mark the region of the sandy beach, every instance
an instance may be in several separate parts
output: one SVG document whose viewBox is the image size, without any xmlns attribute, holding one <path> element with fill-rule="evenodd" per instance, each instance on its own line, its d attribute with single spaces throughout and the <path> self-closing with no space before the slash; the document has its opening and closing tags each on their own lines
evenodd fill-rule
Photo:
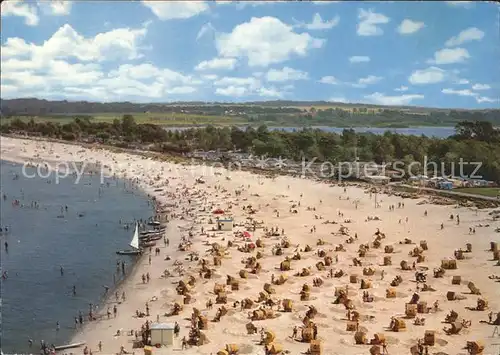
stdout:
<svg viewBox="0 0 500 355">
<path fill-rule="evenodd" d="M 181 351 L 181 339 L 190 335 L 192 309 L 197 308 L 209 321 L 206 329 L 201 330 L 208 340 L 208 344 L 187 347 L 183 354 L 215 354 L 229 344 L 237 344 L 240 354 L 265 354 L 260 332 L 269 332 L 270 342 L 295 355 L 310 350 L 311 344 L 301 340 L 315 330 L 324 355 L 370 354 L 370 339 L 384 339 L 389 354 L 408 354 L 427 331 L 434 331 L 434 345 L 428 347 L 428 354 L 467 354 L 466 342 L 478 342 L 484 345 L 484 355 L 498 355 L 500 335 L 492 336 L 496 325 L 488 324 L 488 313 L 495 320 L 500 310 L 500 284 L 489 276 L 500 275 L 500 268 L 490 249 L 491 241 L 500 244 L 500 234 L 494 231 L 500 224 L 487 210 L 424 203 L 425 197 L 413 199 L 370 193 L 366 188 L 334 185 L 310 180 L 283 176 L 271 178 L 247 172 L 167 163 L 132 155 L 57 143 L 1 137 L 1 159 L 19 163 L 49 163 L 79 161 L 111 167 L 118 177 L 138 180 L 139 186 L 155 198 L 171 216 L 167 231 L 169 247 L 159 240 L 160 255 L 146 253 L 117 292 L 126 292 L 126 300 L 119 303 L 117 316 L 88 323 L 71 341 L 85 341 L 93 353 L 118 354 L 122 345 L 128 353 L 141 354 L 143 349 L 133 349 L 134 335 L 127 335 L 130 330 L 140 330 L 145 321 L 179 323 L 181 332 L 174 345 L 174 353 Z M 187 281 L 191 275 L 195 283 L 189 292 L 192 301 L 183 305 L 184 296 L 175 291 L 180 281 Z M 233 217 L 235 225 L 231 231 L 216 231 L 216 217 Z M 216 304 L 215 284 L 222 284 L 226 292 L 219 294 L 220 304 Z M 167 316 L 177 302 L 183 306 L 179 315 Z M 454 324 L 443 323 L 452 310 L 458 314 Z M 434 277 L 434 271 L 443 266 L 449 267 L 442 277 Z M 150 317 L 136 317 L 136 311 L 145 312 L 147 302 L 150 310 Z M 216 322 L 212 322 L 223 305 L 228 312 Z M 459 334 L 447 335 L 445 329 L 460 327 Z M 257 334 L 247 334 L 250 321 L 257 328 Z M 283 300 L 291 300 L 291 310 L 283 311 Z M 154 349 L 154 354 L 170 354 L 171 349 Z M 484 310 L 475 310 L 481 299 L 488 303 Z M 210 277 L 200 273 L 203 258 Z M 426 276 L 425 282 L 416 283 L 416 273 Z M 150 283 L 141 282 L 145 272 L 151 275 Z M 227 277 L 232 276 L 238 286 L 227 285 Z M 415 318 L 425 318 L 425 325 L 415 325 Z M 356 344 L 355 333 L 363 343 L 365 337 L 368 344 Z M 246 299 L 253 301 L 243 308 L 239 303 Z M 249 319 L 265 312 L 265 319 Z M 402 260 L 407 262 L 408 270 L 402 270 Z M 398 285 L 392 281 L 399 276 L 402 280 Z M 113 299 L 103 310 L 116 304 Z M 291 338 L 295 327 L 297 331 L 296 339 Z M 216 209 L 223 210 L 223 214 L 213 214 Z M 168 269 L 172 277 L 163 277 Z M 214 307 L 206 307 L 210 299 Z M 81 348 L 71 352 L 84 353 Z M 191 262 L 190 253 L 197 256 Z M 471 251 L 465 252 L 469 242 Z M 216 258 L 221 265 L 213 265 Z"/>
</svg>

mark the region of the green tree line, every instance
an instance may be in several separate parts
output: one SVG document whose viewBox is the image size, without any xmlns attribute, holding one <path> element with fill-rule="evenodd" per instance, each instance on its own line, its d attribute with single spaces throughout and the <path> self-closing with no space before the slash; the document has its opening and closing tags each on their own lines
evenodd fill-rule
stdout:
<svg viewBox="0 0 500 355">
<path fill-rule="evenodd" d="M 447 173 L 451 172 L 452 164 L 457 164 L 461 159 L 465 162 L 481 162 L 482 166 L 478 173 L 486 179 L 492 180 L 500 183 L 500 132 L 488 121 L 463 121 L 455 126 L 456 134 L 446 139 L 422 136 L 403 135 L 390 132 L 380 135 L 369 133 L 357 133 L 351 129 L 346 129 L 340 134 L 314 129 L 306 129 L 290 132 L 269 129 L 263 124 L 256 129 L 249 127 L 243 130 L 236 127 L 217 128 L 212 126 L 179 130 L 166 130 L 156 125 L 148 124 L 137 124 L 132 115 L 124 115 L 121 120 L 115 119 L 112 123 L 102 122 L 94 122 L 88 117 L 75 117 L 73 122 L 65 124 L 46 122 L 25 121 L 14 119 L 0 127 L 3 133 L 22 133 L 72 141 L 77 140 L 96 140 L 106 144 L 127 147 L 140 145 L 148 149 L 171 154 L 191 152 L 197 150 L 241 151 L 261 156 L 280 157 L 292 160 L 312 160 L 336 163 L 358 159 L 366 162 L 387 163 L 401 161 L 408 165 L 414 161 L 423 163 L 424 161 L 444 163 Z M 469 175 L 475 170 L 475 165 L 465 165 L 463 171 L 464 175 Z"/>
</svg>

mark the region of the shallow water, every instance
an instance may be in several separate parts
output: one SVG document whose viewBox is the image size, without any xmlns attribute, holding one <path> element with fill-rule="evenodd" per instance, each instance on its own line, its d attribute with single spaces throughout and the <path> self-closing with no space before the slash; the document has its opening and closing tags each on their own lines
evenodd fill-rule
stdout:
<svg viewBox="0 0 500 355">
<path fill-rule="evenodd" d="M 1 235 L 1 272 L 8 271 L 8 278 L 1 283 L 2 309 L 2 333 L 0 337 L 0 347 L 4 353 L 23 352 L 38 353 L 41 339 L 50 344 L 61 345 L 67 343 L 74 331 L 74 319 L 80 309 L 87 316 L 90 303 L 97 304 L 103 300 L 104 284 L 112 289 L 114 280 L 121 281 L 121 273 L 114 276 L 117 260 L 125 260 L 128 273 L 134 262 L 132 257 L 120 257 L 114 253 L 120 249 L 127 249 L 133 230 L 126 230 L 118 221 L 131 223 L 135 219 L 145 219 L 152 215 L 152 207 L 148 205 L 147 196 L 123 180 L 109 180 L 100 188 L 100 177 L 85 175 L 77 185 L 74 178 L 62 179 L 59 184 L 47 183 L 48 179 L 23 177 L 21 166 L 0 161 L 1 191 L 7 197 L 2 202 L 0 212 L 0 226 L 10 226 L 9 233 Z M 61 213 L 61 205 L 69 207 L 63 218 L 57 218 Z M 27 207 L 12 206 L 13 199 L 17 199 Z M 40 208 L 30 208 L 31 201 L 39 201 Z M 34 342 L 32 349 L 28 348 L 28 338 Z M 77 296 L 72 295 L 72 285 L 76 286 Z M 56 331 L 56 322 L 60 322 L 60 330 Z M 5 248 L 4 242 L 8 242 L 8 253 Z M 64 276 L 60 272 L 61 264 L 64 269 Z M 14 179 L 16 173 L 20 178 Z"/>
</svg>

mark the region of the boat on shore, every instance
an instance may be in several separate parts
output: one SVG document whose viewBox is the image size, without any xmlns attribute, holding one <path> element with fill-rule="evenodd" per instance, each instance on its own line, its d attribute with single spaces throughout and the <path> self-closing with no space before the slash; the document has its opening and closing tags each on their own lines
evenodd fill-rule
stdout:
<svg viewBox="0 0 500 355">
<path fill-rule="evenodd" d="M 69 349 L 80 347 L 86 344 L 86 342 L 76 342 L 78 343 L 73 343 L 59 346 L 55 346 L 54 349 L 57 351 Z"/>
<path fill-rule="evenodd" d="M 143 236 L 156 235 L 161 234 L 165 232 L 165 228 L 164 230 L 145 231 L 141 232 L 140 233 L 141 236 Z"/>
<path fill-rule="evenodd" d="M 136 225 L 132 239 L 130 243 L 129 244 L 132 248 L 133 249 L 117 251 L 116 254 L 121 255 L 137 255 L 141 254 L 141 252 L 139 244 L 139 238 L 138 225 L 136 222 Z"/>
<path fill-rule="evenodd" d="M 141 242 L 141 247 L 145 247 L 144 248 L 148 247 L 152 247 L 156 245 L 156 242 L 154 241 L 149 241 L 145 242 Z"/>
<path fill-rule="evenodd" d="M 150 236 L 141 236 L 140 238 L 140 242 L 144 242 L 160 240 L 163 237 L 160 235 L 154 235 Z"/>
</svg>

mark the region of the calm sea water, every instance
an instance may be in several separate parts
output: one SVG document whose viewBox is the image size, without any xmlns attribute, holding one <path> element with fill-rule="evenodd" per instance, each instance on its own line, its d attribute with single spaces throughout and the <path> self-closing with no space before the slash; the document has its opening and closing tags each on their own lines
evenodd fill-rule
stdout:
<svg viewBox="0 0 500 355">
<path fill-rule="evenodd" d="M 423 127 L 399 128 L 385 128 L 363 127 L 352 127 L 356 132 L 363 133 L 383 134 L 388 131 L 395 133 L 406 135 L 424 135 L 429 137 L 446 138 L 456 133 L 454 127 L 433 127 L 421 126 Z M 311 126 L 310 128 L 322 130 L 328 132 L 342 133 L 345 128 L 325 126 Z M 268 130 L 282 130 L 290 132 L 291 131 L 300 130 L 300 127 L 273 126 L 269 126 Z M 184 130 L 192 127 L 166 127 L 167 130 Z M 245 129 L 246 125 L 240 128 Z"/>
<path fill-rule="evenodd" d="M 104 184 L 99 194 L 100 180 L 98 176 L 84 176 L 78 185 L 74 178 L 69 177 L 56 184 L 41 178 L 30 179 L 22 176 L 21 166 L 0 161 L 1 192 L 8 197 L 2 201 L 0 213 L 0 226 L 10 226 L 10 232 L 1 236 L 1 269 L 8 272 L 8 278 L 1 283 L 2 307 L 1 311 L 2 329 L 0 344 L 4 353 L 25 352 L 39 353 L 39 344 L 42 339 L 49 344 L 61 345 L 67 343 L 74 331 L 74 319 L 80 309 L 87 316 L 90 303 L 97 304 L 103 300 L 104 285 L 113 286 L 113 275 L 116 270 L 116 261 L 121 259 L 114 253 L 120 249 L 127 249 L 133 230 L 126 230 L 118 221 L 129 222 L 141 218 L 145 219 L 152 215 L 152 208 L 148 204 L 147 197 L 124 181 L 108 179 L 109 185 Z M 125 261 L 129 272 L 135 261 L 130 257 L 122 257 Z M 27 207 L 13 207 L 11 201 L 16 198 Z M 69 206 L 62 219 L 58 217 L 61 213 L 61 206 Z M 37 209 L 30 207 L 31 201 L 37 201 L 41 207 Z M 33 349 L 28 347 L 28 338 L 34 341 Z M 72 295 L 72 286 L 76 286 L 77 296 Z M 59 274 L 61 264 L 64 269 L 64 275 Z M 60 322 L 60 330 L 56 331 L 56 322 Z M 4 249 L 6 240 L 8 244 L 8 252 Z M 19 174 L 19 179 L 14 178 L 15 174 Z"/>
</svg>

